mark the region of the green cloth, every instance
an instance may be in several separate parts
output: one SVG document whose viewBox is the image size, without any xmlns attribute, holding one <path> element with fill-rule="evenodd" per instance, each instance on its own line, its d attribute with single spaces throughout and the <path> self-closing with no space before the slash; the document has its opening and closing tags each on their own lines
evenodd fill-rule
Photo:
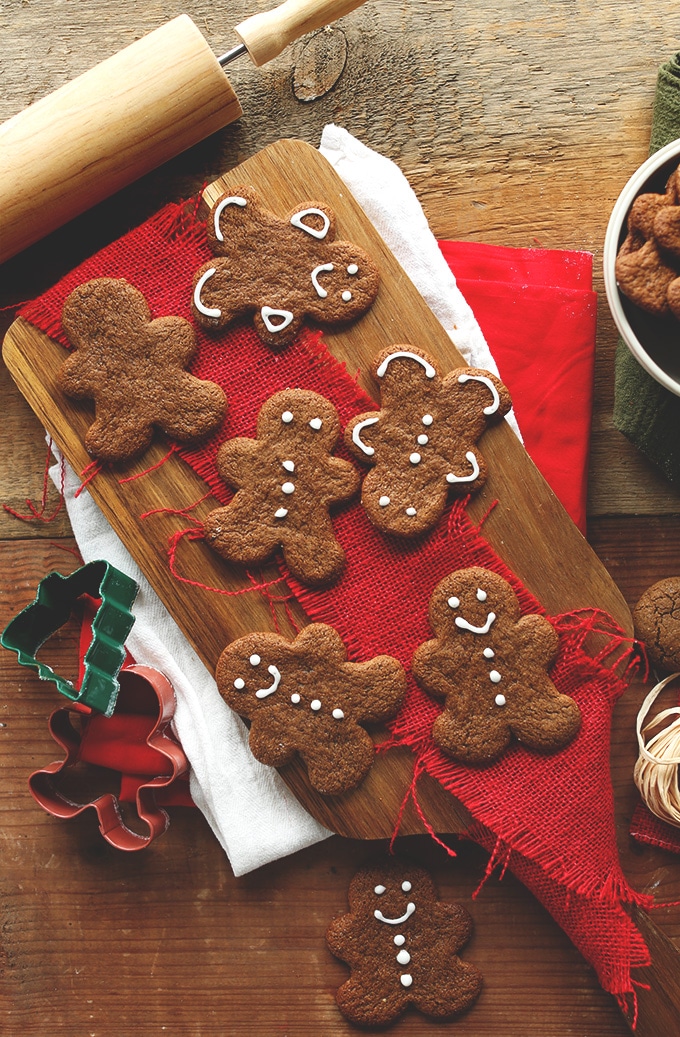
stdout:
<svg viewBox="0 0 680 1037">
<path fill-rule="evenodd" d="M 656 465 L 671 483 L 680 484 L 680 398 L 660 385 L 640 366 L 624 343 L 620 339 L 617 346 L 615 365 L 615 398 L 613 418 L 615 427 L 625 435 L 646 457 Z M 650 155 L 680 136 L 680 52 L 659 68 L 653 112 L 653 123 L 650 144 Z"/>
</svg>

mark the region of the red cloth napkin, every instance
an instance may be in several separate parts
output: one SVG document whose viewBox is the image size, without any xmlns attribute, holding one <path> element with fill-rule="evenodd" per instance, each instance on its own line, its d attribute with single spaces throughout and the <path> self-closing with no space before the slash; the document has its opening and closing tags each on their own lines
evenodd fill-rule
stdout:
<svg viewBox="0 0 680 1037">
<path fill-rule="evenodd" d="M 498 366 L 500 374 L 510 391 L 517 419 L 527 451 L 577 526 L 585 536 L 588 456 L 591 419 L 597 296 L 592 290 L 592 254 L 584 252 L 513 248 L 466 242 L 441 241 L 439 246 L 480 326 Z"/>
</svg>

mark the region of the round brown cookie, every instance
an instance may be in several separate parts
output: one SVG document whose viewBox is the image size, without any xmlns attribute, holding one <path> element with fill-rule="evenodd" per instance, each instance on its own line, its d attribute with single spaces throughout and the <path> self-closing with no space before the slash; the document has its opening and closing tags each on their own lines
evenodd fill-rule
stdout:
<svg viewBox="0 0 680 1037">
<path fill-rule="evenodd" d="M 348 897 L 350 912 L 334 920 L 327 930 L 326 939 L 330 952 L 350 966 L 350 977 L 336 992 L 336 1003 L 345 1017 L 358 1026 L 384 1026 L 394 1021 L 411 1005 L 427 1016 L 439 1020 L 452 1019 L 471 1007 L 481 991 L 483 978 L 476 966 L 460 959 L 459 952 L 471 937 L 473 925 L 469 913 L 460 905 L 439 901 L 433 879 L 424 869 L 404 862 L 392 860 L 359 870 L 351 880 Z"/>
<path fill-rule="evenodd" d="M 661 671 L 668 674 L 680 672 L 680 575 L 658 581 L 645 591 L 637 603 L 633 612 L 633 618 L 636 637 L 645 644 L 651 663 Z"/>
<path fill-rule="evenodd" d="M 227 646 L 219 658 L 215 677 L 221 694 L 231 708 L 251 721 L 249 744 L 254 756 L 264 764 L 280 767 L 299 754 L 306 764 L 311 785 L 324 795 L 338 795 L 357 786 L 370 770 L 375 754 L 373 742 L 363 725 L 383 721 L 395 715 L 406 691 L 406 677 L 400 662 L 389 656 L 379 656 L 362 663 L 349 663 L 343 642 L 331 626 L 311 623 L 292 642 L 272 633 L 250 633 Z"/>
<path fill-rule="evenodd" d="M 581 724 L 581 713 L 574 699 L 559 692 L 547 674 L 558 648 L 558 635 L 548 620 L 537 614 L 521 616 L 519 602 L 510 584 L 496 573 L 478 566 L 452 572 L 437 585 L 431 598 L 429 616 L 436 637 L 417 648 L 412 659 L 412 675 L 427 692 L 445 700 L 444 710 L 433 724 L 433 742 L 450 755 L 465 763 L 488 764 L 500 756 L 514 737 L 528 747 L 548 753 L 562 749 L 576 736 Z"/>
<path fill-rule="evenodd" d="M 263 404 L 257 419 L 257 439 L 241 437 L 228 440 L 221 448 L 217 457 L 218 471 L 226 483 L 238 491 L 229 505 L 211 511 L 203 522 L 206 538 L 215 551 L 227 560 L 247 564 L 266 561 L 280 546 L 285 561 L 293 575 L 306 584 L 325 584 L 337 578 L 345 563 L 344 551 L 334 536 L 329 510 L 333 504 L 351 498 L 359 487 L 359 475 L 350 463 L 330 455 L 339 434 L 339 420 L 334 407 L 327 399 L 309 390 L 287 389 L 274 394 Z"/>
<path fill-rule="evenodd" d="M 433 528 L 442 516 L 450 493 L 468 494 L 482 487 L 486 477 L 486 462 L 475 445 L 489 424 L 500 420 L 511 406 L 509 393 L 501 381 L 490 372 L 475 368 L 458 368 L 441 377 L 437 371 L 435 361 L 422 349 L 409 345 L 395 345 L 382 351 L 373 362 L 373 373 L 381 388 L 381 409 L 360 414 L 350 421 L 345 431 L 345 444 L 356 458 L 371 467 L 362 484 L 362 504 L 371 522 L 383 532 L 406 537 L 417 536 Z"/>
<path fill-rule="evenodd" d="M 123 279 L 98 278 L 80 285 L 70 293 L 63 306 L 62 325 L 74 349 L 60 370 L 59 381 L 64 393 L 77 399 L 94 399 L 96 416 L 85 437 L 85 447 L 91 455 L 105 461 L 115 462 L 128 460 L 142 453 L 150 445 L 155 427 L 181 442 L 196 440 L 214 430 L 224 418 L 227 400 L 219 385 L 198 379 L 185 370 L 196 349 L 195 334 L 189 322 L 177 316 L 160 317 L 153 320 L 143 293 Z"/>
<path fill-rule="evenodd" d="M 252 187 L 240 185 L 215 201 L 206 224 L 207 240 L 215 256 L 195 273 L 193 293 L 193 311 L 197 321 L 209 330 L 223 328 L 239 316 L 252 314 L 257 334 L 271 347 L 284 346 L 292 341 L 307 315 L 322 325 L 344 324 L 361 316 L 373 303 L 379 287 L 379 273 L 374 263 L 362 249 L 347 241 L 335 241 L 336 222 L 334 212 L 323 202 L 308 202 L 282 219 L 264 207 Z"/>
</svg>

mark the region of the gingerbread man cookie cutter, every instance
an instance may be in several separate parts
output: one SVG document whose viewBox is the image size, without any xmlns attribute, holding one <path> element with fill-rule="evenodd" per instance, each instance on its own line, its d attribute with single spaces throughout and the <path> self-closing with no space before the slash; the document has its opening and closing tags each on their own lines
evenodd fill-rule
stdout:
<svg viewBox="0 0 680 1037">
<path fill-rule="evenodd" d="M 82 722 L 80 731 L 73 726 L 75 710 L 64 708 L 55 710 L 49 720 L 49 730 L 54 740 L 65 753 L 64 758 L 34 772 L 29 776 L 29 789 L 36 802 L 49 814 L 60 819 L 71 819 L 89 810 L 95 810 L 102 836 L 112 846 L 125 851 L 142 850 L 169 827 L 169 815 L 157 802 L 157 797 L 188 771 L 188 762 L 180 745 L 171 735 L 169 728 L 175 709 L 175 691 L 165 676 L 151 667 L 133 664 L 121 671 L 119 705 L 114 718 L 98 715 L 85 716 L 77 714 Z M 135 812 L 147 832 L 136 832 L 123 818 L 120 795 L 110 792 L 95 794 L 86 802 L 75 802 L 72 792 L 66 791 L 69 777 L 83 766 L 94 765 L 99 773 L 102 767 L 117 771 L 125 767 L 126 738 L 144 739 L 146 749 L 144 767 L 153 772 L 143 777 L 135 792 Z M 111 733 L 108 749 L 101 749 L 108 736 L 107 726 L 116 727 Z M 141 766 L 137 749 L 136 770 Z"/>
<path fill-rule="evenodd" d="M 66 576 L 53 571 L 39 583 L 34 601 L 12 619 L 0 636 L 0 644 L 16 653 L 19 663 L 36 671 L 41 679 L 54 683 L 61 694 L 76 703 L 109 716 L 113 713 L 119 689 L 118 674 L 125 660 L 124 643 L 134 623 L 131 609 L 138 590 L 137 582 L 106 561 L 96 560 L 85 565 Z M 84 657 L 84 673 L 80 689 L 76 689 L 72 681 L 60 676 L 46 663 L 36 657 L 41 646 L 67 622 L 77 601 L 84 594 L 101 601 L 92 622 L 92 639 Z"/>
</svg>

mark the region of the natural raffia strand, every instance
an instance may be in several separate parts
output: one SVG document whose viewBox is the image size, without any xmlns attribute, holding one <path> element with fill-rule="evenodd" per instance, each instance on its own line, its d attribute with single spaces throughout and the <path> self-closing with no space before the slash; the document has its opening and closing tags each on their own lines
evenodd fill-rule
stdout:
<svg viewBox="0 0 680 1037">
<path fill-rule="evenodd" d="M 667 685 L 680 677 L 680 672 L 667 677 L 656 685 L 645 698 L 637 717 L 636 728 L 640 754 L 634 770 L 634 779 L 643 800 L 653 815 L 670 824 L 680 828 L 680 787 L 678 781 L 678 767 L 680 763 L 680 706 L 671 707 L 661 712 L 643 728 L 642 724 L 653 703 Z M 676 718 L 658 731 L 659 726 L 672 717 Z M 645 742 L 645 736 L 650 736 L 649 741 Z M 656 729 L 656 735 L 651 733 Z"/>
</svg>

